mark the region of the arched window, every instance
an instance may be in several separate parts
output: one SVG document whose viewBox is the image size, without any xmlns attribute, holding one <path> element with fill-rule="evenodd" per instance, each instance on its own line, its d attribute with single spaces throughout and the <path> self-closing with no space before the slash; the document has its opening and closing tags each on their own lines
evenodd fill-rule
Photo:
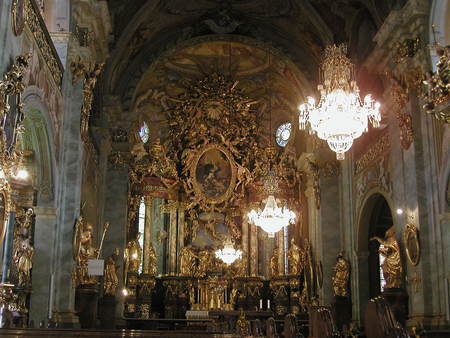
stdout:
<svg viewBox="0 0 450 338">
<path fill-rule="evenodd" d="M 143 143 L 147 143 L 149 139 L 150 134 L 149 132 L 149 128 L 146 122 L 144 121 L 140 128 L 138 133 L 140 138 Z"/>
<path fill-rule="evenodd" d="M 139 240 L 140 247 L 143 249 L 144 247 L 144 239 L 145 223 L 145 219 L 146 207 L 144 197 L 142 197 L 140 201 L 139 207 L 138 218 L 138 232 L 141 234 Z M 139 271 L 141 274 L 142 270 L 143 261 L 141 260 L 139 268 Z"/>
<path fill-rule="evenodd" d="M 289 122 L 281 124 L 277 129 L 276 132 L 276 141 L 279 146 L 284 147 L 286 146 L 288 142 L 291 135 L 292 127 L 292 123 Z"/>
</svg>

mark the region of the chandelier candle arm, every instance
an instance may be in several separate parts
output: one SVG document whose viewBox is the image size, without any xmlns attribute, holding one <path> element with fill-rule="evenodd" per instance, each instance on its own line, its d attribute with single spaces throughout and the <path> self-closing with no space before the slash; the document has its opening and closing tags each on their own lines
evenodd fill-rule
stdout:
<svg viewBox="0 0 450 338">
<path fill-rule="evenodd" d="M 380 125 L 381 118 L 380 111 L 380 104 L 372 99 L 372 95 L 366 95 L 362 103 L 360 96 L 359 89 L 354 78 L 353 63 L 346 57 L 347 47 L 343 44 L 338 46 L 334 45 L 326 47 L 324 60 L 321 65 L 321 71 L 323 83 L 317 86 L 320 93 L 320 98 L 318 103 L 311 97 L 307 97 L 307 101 L 299 106 L 299 130 L 305 130 L 309 127 L 310 134 L 314 134 L 321 139 L 326 140 L 329 146 L 336 154 L 338 160 L 343 160 L 347 151 L 351 148 L 353 141 L 368 130 L 368 121 L 377 129 Z"/>
</svg>

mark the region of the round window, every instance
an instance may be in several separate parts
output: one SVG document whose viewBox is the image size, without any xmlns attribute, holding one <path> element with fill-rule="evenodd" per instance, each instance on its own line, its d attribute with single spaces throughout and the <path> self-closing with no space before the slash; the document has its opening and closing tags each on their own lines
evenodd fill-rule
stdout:
<svg viewBox="0 0 450 338">
<path fill-rule="evenodd" d="M 284 147 L 286 146 L 288 142 L 291 135 L 292 124 L 289 122 L 281 124 L 277 129 L 276 132 L 276 141 L 279 146 Z"/>
</svg>

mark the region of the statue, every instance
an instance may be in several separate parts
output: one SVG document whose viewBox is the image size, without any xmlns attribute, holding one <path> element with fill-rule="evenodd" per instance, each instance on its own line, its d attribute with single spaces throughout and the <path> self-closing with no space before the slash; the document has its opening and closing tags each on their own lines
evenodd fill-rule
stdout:
<svg viewBox="0 0 450 338">
<path fill-rule="evenodd" d="M 205 250 L 203 250 L 199 252 L 198 259 L 199 260 L 198 265 L 196 276 L 197 277 L 204 277 L 211 262 L 211 259 L 209 251 Z"/>
<path fill-rule="evenodd" d="M 288 251 L 288 270 L 290 275 L 296 275 L 300 274 L 301 261 L 302 257 L 302 253 L 300 248 L 295 244 L 295 241 L 292 237 L 290 247 Z"/>
<path fill-rule="evenodd" d="M 147 260 L 148 259 L 149 274 L 153 276 L 155 276 L 157 271 L 157 255 L 153 246 L 150 242 L 149 244 Z"/>
<path fill-rule="evenodd" d="M 76 268 L 73 276 L 73 280 L 76 286 L 96 283 L 96 277 L 88 275 L 88 260 L 93 259 L 98 259 L 103 242 L 104 237 L 109 225 L 108 221 L 104 225 L 102 239 L 99 249 L 94 248 L 93 243 L 93 226 L 90 224 L 84 221 L 83 216 L 80 215 L 75 224 L 73 240 L 73 257 L 76 264 Z"/>
<path fill-rule="evenodd" d="M 24 286 L 29 284 L 31 275 L 30 274 L 32 267 L 32 260 L 34 253 L 34 248 L 31 246 L 28 238 L 21 240 L 20 248 L 17 253 L 17 257 L 15 257 L 17 260 L 17 266 L 19 286 Z"/>
<path fill-rule="evenodd" d="M 276 246 L 273 250 L 273 253 L 270 259 L 270 263 L 271 277 L 274 277 L 279 276 L 279 250 Z"/>
<path fill-rule="evenodd" d="M 334 278 L 332 276 L 333 286 L 335 296 L 348 297 L 348 285 L 350 274 L 350 265 L 348 261 L 343 257 L 343 252 L 340 252 L 337 256 L 336 260 L 336 264 L 333 269 L 335 272 Z"/>
<path fill-rule="evenodd" d="M 142 250 L 140 246 L 139 241 L 141 234 L 142 233 L 138 233 L 135 239 L 133 239 L 128 242 L 124 252 L 124 261 L 125 265 L 124 270 L 124 274 L 127 281 L 129 273 L 138 273 L 141 262 L 142 254 Z"/>
<path fill-rule="evenodd" d="M 385 234 L 385 239 L 376 236 L 371 238 L 370 240 L 375 240 L 380 243 L 379 254 L 385 257 L 384 261 L 381 266 L 386 283 L 385 288 L 398 288 L 402 287 L 403 268 L 401 262 L 400 252 L 399 245 L 397 241 L 394 236 L 395 234 L 395 229 L 393 225 L 392 227 L 387 230 Z"/>
<path fill-rule="evenodd" d="M 180 254 L 180 274 L 183 276 L 192 276 L 194 272 L 195 262 L 195 258 L 196 258 L 191 245 L 182 248 Z"/>
<path fill-rule="evenodd" d="M 104 281 L 103 283 L 104 295 L 110 295 L 115 296 L 117 288 L 119 284 L 117 273 L 118 267 L 117 262 L 119 255 L 119 250 L 120 249 L 116 248 L 111 256 L 107 257 L 105 261 L 104 274 Z"/>
</svg>

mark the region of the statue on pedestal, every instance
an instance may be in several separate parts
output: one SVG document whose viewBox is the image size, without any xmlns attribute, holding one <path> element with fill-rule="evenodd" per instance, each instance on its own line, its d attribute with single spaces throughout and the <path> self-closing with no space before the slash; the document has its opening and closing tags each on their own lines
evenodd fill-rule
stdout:
<svg viewBox="0 0 450 338">
<path fill-rule="evenodd" d="M 153 276 L 155 276 L 157 272 L 157 255 L 153 246 L 150 242 L 149 244 L 147 260 L 148 258 L 148 265 L 149 269 L 148 273 Z"/>
<path fill-rule="evenodd" d="M 101 244 L 99 249 L 94 248 L 93 243 L 93 226 L 85 221 L 80 214 L 75 224 L 73 240 L 73 257 L 76 263 L 76 268 L 72 278 L 76 286 L 83 285 L 96 284 L 96 277 L 88 274 L 88 260 L 93 259 L 98 259 L 98 256 L 101 251 Z M 102 242 L 109 225 L 108 221 L 104 226 L 103 231 Z"/>
<path fill-rule="evenodd" d="M 402 288 L 403 268 L 401 262 L 400 252 L 399 245 L 395 237 L 395 229 L 393 225 L 392 227 L 387 230 L 385 234 L 385 239 L 376 236 L 371 238 L 370 240 L 375 240 L 380 243 L 379 254 L 385 257 L 384 261 L 381 266 L 386 283 L 385 288 Z"/>
<path fill-rule="evenodd" d="M 32 264 L 32 260 L 34 253 L 34 249 L 30 242 L 30 228 L 34 214 L 33 209 L 29 208 L 25 213 L 22 208 L 16 215 L 16 227 L 14 231 L 13 252 L 13 262 L 15 266 L 15 270 L 17 275 L 18 285 L 22 287 L 30 284 Z"/>
<path fill-rule="evenodd" d="M 119 266 L 118 267 L 117 262 L 119 255 L 119 250 L 120 249 L 116 248 L 111 256 L 107 257 L 105 261 L 104 274 L 104 284 L 103 282 L 104 295 L 108 295 L 115 296 L 116 292 L 119 282 L 117 274 L 117 270 Z"/>
<path fill-rule="evenodd" d="M 350 274 L 350 265 L 348 261 L 343 257 L 343 253 L 341 251 L 337 256 L 336 260 L 336 264 L 333 269 L 335 272 L 334 278 L 332 276 L 333 286 L 335 296 L 348 297 L 348 286 Z"/>
</svg>

